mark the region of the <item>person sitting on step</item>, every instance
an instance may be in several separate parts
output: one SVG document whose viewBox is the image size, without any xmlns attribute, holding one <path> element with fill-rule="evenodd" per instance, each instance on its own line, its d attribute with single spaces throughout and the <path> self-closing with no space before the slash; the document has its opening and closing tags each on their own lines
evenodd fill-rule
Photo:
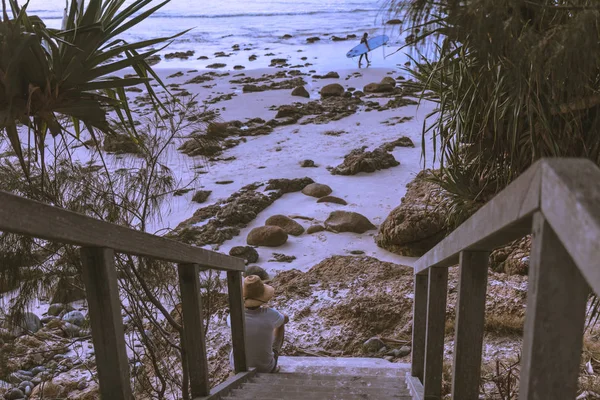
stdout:
<svg viewBox="0 0 600 400">
<path fill-rule="evenodd" d="M 279 371 L 278 360 L 284 338 L 284 327 L 289 321 L 289 317 L 276 310 L 267 306 L 268 301 L 274 296 L 274 287 L 265 284 L 257 275 L 251 275 L 244 278 L 243 285 L 243 292 L 245 313 L 246 346 L 247 364 L 249 368 L 257 368 L 257 372 L 274 373 Z M 230 365 L 234 367 L 232 350 L 230 357 Z"/>
</svg>

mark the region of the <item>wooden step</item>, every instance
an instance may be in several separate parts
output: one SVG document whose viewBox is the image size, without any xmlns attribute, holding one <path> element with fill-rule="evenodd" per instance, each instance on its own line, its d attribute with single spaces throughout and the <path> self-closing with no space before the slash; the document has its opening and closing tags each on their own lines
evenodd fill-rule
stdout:
<svg viewBox="0 0 600 400">
<path fill-rule="evenodd" d="M 309 375 L 301 376 L 297 376 L 300 374 L 262 374 L 250 380 L 251 383 L 267 385 L 287 385 L 317 387 L 340 387 L 392 389 L 405 388 L 406 386 L 404 379 L 382 378 L 368 378 L 352 376 L 325 376 L 324 380 L 322 376 L 313 376 Z"/>
<path fill-rule="evenodd" d="M 382 395 L 380 394 L 372 395 L 345 393 L 326 393 L 328 392 L 314 393 L 307 392 L 303 393 L 271 393 L 267 391 L 256 393 L 250 393 L 246 392 L 242 389 L 235 389 L 229 393 L 229 395 L 221 400 L 248 400 L 252 399 L 261 400 L 412 400 L 412 397 L 408 395 Z"/>
<path fill-rule="evenodd" d="M 252 394 L 259 393 L 267 394 L 270 393 L 280 393 L 291 394 L 296 393 L 305 394 L 310 393 L 314 394 L 319 393 L 329 393 L 375 395 L 384 395 L 396 394 L 401 395 L 408 394 L 406 387 L 402 388 L 388 388 L 366 387 L 348 387 L 316 386 L 303 384 L 295 385 L 286 384 L 258 383 L 246 383 L 240 389 Z"/>
</svg>

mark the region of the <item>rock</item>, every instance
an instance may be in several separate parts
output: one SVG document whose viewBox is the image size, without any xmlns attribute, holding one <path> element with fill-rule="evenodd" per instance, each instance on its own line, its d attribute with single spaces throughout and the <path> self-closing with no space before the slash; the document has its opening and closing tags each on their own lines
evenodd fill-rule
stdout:
<svg viewBox="0 0 600 400">
<path fill-rule="evenodd" d="M 391 25 L 395 25 L 402 24 L 402 21 L 399 19 L 391 19 L 386 22 L 386 24 Z"/>
<path fill-rule="evenodd" d="M 359 98 L 365 96 L 365 93 L 359 90 L 353 92 L 353 96 Z"/>
<path fill-rule="evenodd" d="M 336 72 L 331 71 L 324 75 L 313 75 L 313 78 L 320 79 L 336 79 L 340 77 L 338 73 Z"/>
<path fill-rule="evenodd" d="M 394 86 L 390 84 L 384 83 L 368 83 L 362 90 L 366 93 L 386 93 L 393 92 L 394 90 Z"/>
<path fill-rule="evenodd" d="M 165 59 L 171 59 L 175 58 L 186 59 L 193 56 L 195 52 L 190 50 L 190 51 L 183 52 L 179 52 L 169 53 L 165 54 Z"/>
<path fill-rule="evenodd" d="M 344 200 L 340 198 L 333 196 L 326 196 L 319 198 L 317 201 L 317 203 L 333 203 L 343 205 L 347 205 L 347 202 Z"/>
<path fill-rule="evenodd" d="M 245 69 L 245 66 L 241 65 L 236 65 L 232 68 L 235 70 L 241 70 Z"/>
<path fill-rule="evenodd" d="M 305 86 L 299 86 L 294 89 L 293 90 L 291 94 L 292 96 L 296 96 L 301 97 L 310 98 L 310 94 L 309 93 L 304 87 Z"/>
<path fill-rule="evenodd" d="M 283 105 L 281 106 L 280 106 L 276 115 L 275 118 L 297 117 L 299 117 L 299 109 L 294 106 L 287 105 Z"/>
<path fill-rule="evenodd" d="M 333 83 L 335 84 L 329 84 L 324 86 L 320 91 L 321 96 L 322 98 L 333 97 L 337 97 L 342 96 L 345 91 L 343 86 L 337 83 Z"/>
<path fill-rule="evenodd" d="M 411 352 L 411 348 L 408 346 L 403 346 L 399 349 L 394 349 L 393 352 L 393 356 L 398 358 L 400 357 L 404 357 L 410 354 Z"/>
<path fill-rule="evenodd" d="M 306 187 L 314 182 L 311 178 L 307 177 L 302 178 L 288 179 L 287 178 L 275 179 L 269 180 L 265 191 L 276 190 L 280 191 L 283 194 L 301 191 Z"/>
<path fill-rule="evenodd" d="M 396 82 L 394 78 L 387 76 L 383 78 L 380 83 L 382 85 L 390 85 L 393 87 L 397 86 L 396 85 Z"/>
<path fill-rule="evenodd" d="M 257 57 L 256 55 L 252 55 L 250 56 L 249 57 L 249 61 L 254 61 L 258 58 Z"/>
<path fill-rule="evenodd" d="M 85 321 L 85 317 L 84 316 L 81 312 L 77 311 L 73 311 L 69 312 L 63 316 L 62 320 L 73 324 L 79 327 L 81 327 Z"/>
<path fill-rule="evenodd" d="M 105 151 L 109 153 L 120 154 L 139 154 L 141 151 L 140 143 L 141 145 L 141 136 L 137 141 L 129 134 L 112 133 L 105 135 L 103 145 Z"/>
<path fill-rule="evenodd" d="M 258 276 L 261 280 L 266 281 L 270 280 L 270 277 L 266 270 L 259 266 L 255 265 L 246 268 L 246 270 L 244 273 L 245 278 L 247 276 L 254 275 Z"/>
<path fill-rule="evenodd" d="M 201 56 L 196 59 L 200 60 L 207 60 L 210 58 L 207 56 Z"/>
<path fill-rule="evenodd" d="M 384 356 L 384 358 L 386 361 L 390 361 L 390 362 L 394 360 L 394 357 L 392 356 Z"/>
<path fill-rule="evenodd" d="M 42 328 L 42 324 L 38 316 L 30 312 L 25 312 L 22 317 L 22 318 L 19 322 L 20 327 L 24 329 L 26 333 L 32 334 L 36 333 Z"/>
<path fill-rule="evenodd" d="M 286 243 L 288 238 L 288 234 L 281 228 L 277 226 L 264 226 L 252 229 L 248 235 L 247 240 L 248 245 L 256 246 L 260 246 L 277 247 L 282 245 Z"/>
<path fill-rule="evenodd" d="M 229 251 L 229 255 L 236 257 L 241 258 L 247 261 L 247 263 L 254 263 L 258 261 L 259 255 L 255 248 L 248 246 L 235 246 Z"/>
<path fill-rule="evenodd" d="M 199 190 L 193 195 L 192 200 L 193 201 L 197 203 L 202 203 L 206 201 L 212 192 L 211 190 Z"/>
<path fill-rule="evenodd" d="M 48 309 L 48 314 L 51 316 L 57 316 L 66 309 L 66 305 L 64 304 L 56 303 L 58 304 L 51 304 Z"/>
<path fill-rule="evenodd" d="M 212 122 L 208 124 L 207 129 L 207 135 L 212 136 L 222 137 L 226 137 L 228 135 L 229 123 L 225 122 Z"/>
<path fill-rule="evenodd" d="M 407 185 L 407 191 L 399 206 L 392 211 L 381 225 L 375 239 L 378 246 L 400 255 L 415 257 L 421 256 L 436 245 L 447 233 L 446 219 L 448 199 L 447 193 L 443 191 L 441 187 L 429 180 L 432 175 L 431 169 L 420 172 L 414 180 Z"/>
<path fill-rule="evenodd" d="M 225 180 L 221 181 L 216 181 L 215 184 L 222 185 L 226 185 L 230 184 L 234 182 L 233 180 Z"/>
<path fill-rule="evenodd" d="M 303 194 L 314 197 L 319 198 L 326 196 L 327 196 L 332 193 L 332 189 L 327 185 L 316 183 L 310 183 L 312 184 L 306 186 L 302 191 Z"/>
<path fill-rule="evenodd" d="M 78 390 L 83 390 L 87 388 L 88 386 L 88 382 L 84 379 L 83 379 L 78 382 L 77 387 Z"/>
<path fill-rule="evenodd" d="M 306 233 L 311 234 L 316 233 L 327 230 L 321 225 L 312 225 L 307 229 Z"/>
<path fill-rule="evenodd" d="M 308 159 L 300 162 L 300 166 L 304 168 L 313 168 L 317 167 L 313 160 Z"/>
<path fill-rule="evenodd" d="M 381 349 L 385 347 L 385 343 L 380 339 L 376 337 L 372 337 L 363 343 L 362 348 L 364 353 L 369 354 L 376 353 Z"/>
<path fill-rule="evenodd" d="M 60 303 L 61 304 L 65 304 L 85 299 L 86 297 L 85 291 L 82 289 L 83 285 L 78 278 L 72 277 L 66 277 L 60 279 L 57 284 L 55 291 L 50 302 L 52 304 Z"/>
<path fill-rule="evenodd" d="M 280 38 L 283 39 L 289 39 L 293 37 L 293 36 L 289 34 L 285 34 Z"/>
<path fill-rule="evenodd" d="M 250 84 L 243 86 L 243 92 L 246 93 L 257 92 L 261 92 L 265 90 L 261 87 L 256 85 Z"/>
<path fill-rule="evenodd" d="M 226 64 L 222 63 L 212 63 L 214 64 L 207 65 L 206 68 L 217 69 L 226 67 Z"/>
<path fill-rule="evenodd" d="M 278 253 L 273 253 L 273 258 L 268 261 L 271 262 L 282 262 L 289 263 L 297 259 L 296 258 L 295 256 L 289 256 L 284 254 Z"/>
<path fill-rule="evenodd" d="M 346 232 L 363 233 L 369 230 L 376 229 L 376 228 L 367 218 L 360 214 L 355 212 L 341 211 L 338 210 L 331 213 L 325 223 L 325 227 L 335 232 Z"/>
<path fill-rule="evenodd" d="M 15 400 L 24 399 L 25 395 L 21 389 L 14 388 L 10 390 L 3 397 L 7 400 Z"/>
<path fill-rule="evenodd" d="M 365 252 L 361 250 L 351 250 L 349 253 L 353 255 L 361 255 L 365 254 Z"/>
<path fill-rule="evenodd" d="M 31 398 L 39 398 L 52 399 L 65 397 L 67 394 L 67 390 L 60 384 L 50 381 L 44 382 L 36 386 L 33 390 L 31 394 Z"/>
<path fill-rule="evenodd" d="M 318 37 L 310 37 L 305 40 L 309 43 L 313 43 L 317 41 L 318 41 L 322 40 Z"/>
<path fill-rule="evenodd" d="M 146 58 L 145 61 L 151 66 L 155 65 L 161 61 L 161 57 L 159 55 L 155 54 Z"/>
<path fill-rule="evenodd" d="M 38 374 L 46 371 L 46 368 L 43 366 L 38 366 L 31 369 L 31 371 L 34 376 L 38 375 Z"/>
<path fill-rule="evenodd" d="M 375 171 L 389 168 L 400 165 L 393 155 L 381 148 L 378 148 L 370 152 L 365 151 L 366 145 L 360 149 L 355 149 L 345 156 L 344 162 L 331 170 L 332 175 L 354 175 L 363 172 L 375 172 Z"/>
<path fill-rule="evenodd" d="M 287 234 L 295 236 L 299 236 L 305 231 L 304 227 L 297 222 L 290 218 L 286 216 L 282 215 L 273 215 L 266 220 L 265 225 L 268 226 L 277 226 L 284 230 Z"/>
<path fill-rule="evenodd" d="M 79 327 L 71 323 L 63 321 L 62 326 L 61 324 L 61 329 L 67 337 L 77 337 L 79 336 L 81 332 Z"/>
<path fill-rule="evenodd" d="M 513 242 L 506 246 L 494 250 L 490 255 L 489 265 L 492 270 L 496 272 L 505 273 L 511 275 L 527 275 L 528 273 L 529 261 L 531 249 L 531 236 L 527 236 L 524 238 Z"/>
<path fill-rule="evenodd" d="M 391 142 L 388 142 L 381 146 L 382 149 L 386 151 L 391 151 L 397 147 L 412 147 L 414 148 L 415 146 L 411 139 L 405 136 L 402 137 Z"/>
</svg>

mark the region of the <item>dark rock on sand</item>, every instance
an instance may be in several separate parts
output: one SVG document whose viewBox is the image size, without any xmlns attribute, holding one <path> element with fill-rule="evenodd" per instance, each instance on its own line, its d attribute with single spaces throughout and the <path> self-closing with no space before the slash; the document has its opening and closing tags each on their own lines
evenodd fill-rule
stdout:
<svg viewBox="0 0 600 400">
<path fill-rule="evenodd" d="M 114 133 L 112 134 L 107 134 L 104 139 L 104 150 L 109 153 L 122 154 L 138 154 L 142 151 L 140 146 L 143 141 L 143 137 L 139 137 L 135 139 L 129 134 Z"/>
<path fill-rule="evenodd" d="M 287 255 L 279 253 L 273 253 L 273 258 L 268 260 L 270 262 L 283 262 L 288 263 L 292 262 L 297 259 L 296 258 L 295 256 L 291 255 Z"/>
<path fill-rule="evenodd" d="M 309 98 L 310 98 L 310 94 L 308 92 L 304 87 L 305 86 L 298 86 L 292 91 L 291 95 L 294 96 Z"/>
<path fill-rule="evenodd" d="M 213 191 L 207 190 L 199 190 L 193 195 L 192 200 L 193 201 L 197 203 L 202 203 L 206 201 L 212 192 Z"/>
<path fill-rule="evenodd" d="M 395 87 L 390 84 L 386 83 L 368 83 L 362 90 L 366 93 L 386 93 L 393 92 Z"/>
<path fill-rule="evenodd" d="M 173 74 L 168 76 L 167 78 L 173 78 L 180 77 L 184 75 L 183 72 L 179 71 L 180 72 L 177 72 Z"/>
<path fill-rule="evenodd" d="M 253 55 L 252 55 L 248 57 L 249 61 L 255 61 L 258 57 L 259 56 Z"/>
<path fill-rule="evenodd" d="M 391 19 L 386 22 L 386 24 L 391 25 L 397 25 L 402 24 L 402 21 L 399 19 Z"/>
<path fill-rule="evenodd" d="M 255 248 L 248 246 L 235 246 L 229 251 L 229 255 L 232 256 L 244 259 L 248 263 L 254 263 L 258 261 L 259 255 Z"/>
<path fill-rule="evenodd" d="M 302 191 L 306 187 L 314 182 L 311 178 L 307 177 L 302 178 L 288 179 L 287 178 L 275 179 L 269 180 L 265 191 L 278 190 L 282 194 L 295 192 Z"/>
<path fill-rule="evenodd" d="M 206 68 L 217 69 L 226 67 L 226 64 L 222 63 L 214 63 L 206 66 Z"/>
<path fill-rule="evenodd" d="M 317 167 L 317 166 L 313 160 L 308 159 L 300 162 L 300 166 L 304 168 L 313 168 Z"/>
<path fill-rule="evenodd" d="M 328 185 L 316 183 L 311 183 L 305 187 L 302 191 L 302 193 L 308 196 L 319 198 L 330 195 L 332 193 L 332 189 Z"/>
<path fill-rule="evenodd" d="M 311 234 L 321 232 L 327 230 L 321 225 L 312 225 L 306 230 L 307 234 Z"/>
<path fill-rule="evenodd" d="M 310 37 L 305 40 L 309 43 L 313 43 L 317 41 L 318 41 L 322 40 L 318 37 Z"/>
<path fill-rule="evenodd" d="M 378 246 L 397 254 L 408 256 L 421 256 L 436 245 L 439 241 L 443 239 L 448 231 L 446 224 L 446 220 L 448 196 L 438 185 L 430 181 L 432 170 L 426 170 L 420 172 L 414 180 L 407 185 L 407 191 L 399 206 L 392 211 L 381 225 L 375 239 Z"/>
<path fill-rule="evenodd" d="M 161 57 L 159 55 L 155 54 L 151 56 L 146 58 L 145 60 L 148 65 L 152 66 L 157 64 L 161 61 Z"/>
<path fill-rule="evenodd" d="M 331 71 L 324 75 L 314 75 L 311 77 L 318 79 L 332 79 L 339 78 L 339 74 L 336 72 Z"/>
<path fill-rule="evenodd" d="M 380 84 L 385 84 L 390 85 L 394 87 L 396 86 L 396 82 L 394 78 L 387 76 L 381 80 Z"/>
<path fill-rule="evenodd" d="M 185 59 L 187 60 L 188 58 L 193 56 L 195 52 L 191 50 L 184 52 L 180 52 L 168 53 L 164 55 L 165 59 L 172 59 L 176 58 Z"/>
<path fill-rule="evenodd" d="M 288 238 L 288 234 L 281 228 L 277 226 L 263 226 L 252 229 L 248 235 L 247 240 L 248 245 L 256 246 L 260 246 L 277 247 L 282 245 L 286 243 Z"/>
<path fill-rule="evenodd" d="M 347 202 L 343 199 L 333 196 L 326 196 L 319 198 L 317 201 L 317 203 L 333 203 L 343 205 L 347 205 Z"/>
<path fill-rule="evenodd" d="M 266 220 L 265 225 L 268 226 L 277 226 L 283 229 L 286 233 L 290 235 L 297 236 L 301 235 L 305 231 L 304 227 L 297 222 L 290 218 L 286 216 L 282 215 L 273 215 Z"/>
<path fill-rule="evenodd" d="M 410 147 L 414 148 L 415 146 L 411 139 L 405 136 L 402 137 L 391 142 L 388 142 L 381 146 L 385 151 L 391 151 L 396 147 Z"/>
<path fill-rule="evenodd" d="M 375 171 L 389 168 L 400 165 L 393 155 L 381 148 L 378 148 L 372 151 L 364 151 L 367 147 L 365 146 L 361 148 L 353 150 L 349 154 L 345 156 L 344 162 L 330 171 L 334 175 L 354 175 L 360 172 L 375 172 Z"/>
<path fill-rule="evenodd" d="M 210 58 L 207 56 L 201 56 L 196 59 L 200 60 L 207 60 Z"/>
<path fill-rule="evenodd" d="M 342 96 L 344 92 L 345 91 L 343 86 L 339 84 L 335 83 L 333 84 L 329 84 L 323 87 L 320 92 L 322 98 L 331 97 Z"/>
<path fill-rule="evenodd" d="M 246 68 L 242 65 L 236 65 L 232 68 L 235 70 L 242 70 Z"/>
<path fill-rule="evenodd" d="M 365 216 L 355 212 L 341 211 L 333 211 L 325 222 L 326 228 L 335 232 L 346 232 L 363 233 L 369 230 L 377 229 Z"/>
</svg>

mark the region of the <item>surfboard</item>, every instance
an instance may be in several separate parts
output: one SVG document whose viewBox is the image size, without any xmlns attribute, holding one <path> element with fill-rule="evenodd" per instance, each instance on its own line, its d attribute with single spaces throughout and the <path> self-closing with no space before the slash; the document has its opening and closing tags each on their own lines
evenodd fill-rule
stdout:
<svg viewBox="0 0 600 400">
<path fill-rule="evenodd" d="M 351 49 L 346 55 L 349 58 L 355 57 L 368 52 L 374 49 L 386 44 L 390 38 L 385 35 L 379 35 L 381 36 L 376 36 L 369 39 L 367 41 L 369 48 L 363 43 L 360 44 Z"/>
</svg>

